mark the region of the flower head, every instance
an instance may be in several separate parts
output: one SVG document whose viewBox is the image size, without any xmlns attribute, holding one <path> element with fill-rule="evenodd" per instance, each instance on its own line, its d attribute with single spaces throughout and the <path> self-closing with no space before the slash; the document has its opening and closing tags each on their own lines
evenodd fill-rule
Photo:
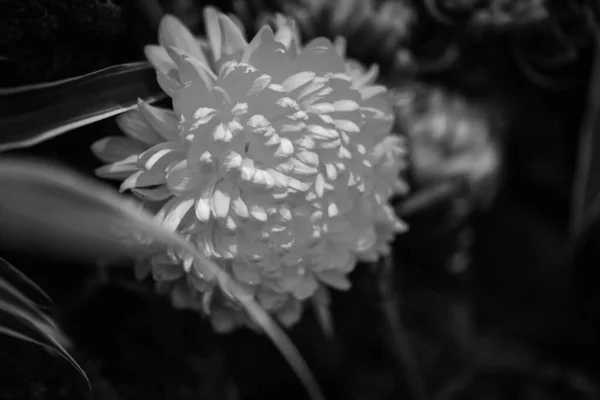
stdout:
<svg viewBox="0 0 600 400">
<path fill-rule="evenodd" d="M 112 137 L 97 142 L 93 148 L 98 157 L 110 163 L 97 171 L 101 177 L 124 179 L 120 190 L 130 190 L 145 201 L 159 206 L 156 218 L 165 226 L 184 235 L 237 280 L 264 307 L 288 325 L 298 321 L 303 301 L 311 297 L 326 299 L 325 286 L 346 290 L 350 285 L 347 276 L 359 259 L 371 260 L 386 252 L 389 240 L 404 227 L 388 204 L 389 197 L 405 188 L 398 176 L 403 164 L 403 144 L 398 136 L 389 135 L 394 118 L 384 97 L 385 87 L 373 84 L 377 71 L 364 72 L 362 67 L 344 60 L 343 42 L 317 38 L 302 48 L 293 21 L 278 15 L 275 32 L 266 24 L 248 44 L 236 22 L 211 8 L 205 8 L 207 39 L 196 39 L 176 18 L 166 15 L 160 25 L 159 46 L 147 46 L 146 55 L 157 71 L 158 82 L 174 103 L 172 112 L 140 102 L 137 110 L 122 115 L 117 121 L 128 138 Z M 217 330 L 228 330 L 247 321 L 240 307 L 218 290 L 213 277 L 187 256 L 172 251 L 155 255 L 138 266 L 140 277 L 151 272 L 160 289 L 170 293 L 176 305 L 198 309 L 208 314 Z"/>
</svg>

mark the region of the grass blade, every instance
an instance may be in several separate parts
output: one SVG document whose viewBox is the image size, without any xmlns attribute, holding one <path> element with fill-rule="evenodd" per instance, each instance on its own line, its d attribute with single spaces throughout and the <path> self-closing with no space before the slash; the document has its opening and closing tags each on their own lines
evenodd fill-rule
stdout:
<svg viewBox="0 0 600 400">
<path fill-rule="evenodd" d="M 85 379 L 91 389 L 91 384 L 85 372 L 68 352 L 65 347 L 70 345 L 70 341 L 53 320 L 39 309 L 37 305 L 4 278 L 0 278 L 0 329 L 0 333 L 9 336 L 38 345 L 57 354 L 69 362 Z M 17 270 L 4 259 L 0 258 L 0 267 L 12 270 Z M 28 285 L 32 282 L 20 272 L 19 280 L 24 279 Z M 37 285 L 33 285 L 37 290 Z"/>
<path fill-rule="evenodd" d="M 26 288 L 33 289 L 33 294 L 28 296 L 29 299 L 33 295 L 42 297 L 44 303 L 48 305 L 53 305 L 53 302 L 49 295 L 27 276 L 16 268 L 6 260 L 0 257 L 0 279 L 3 279 L 2 274 L 7 276 L 6 280 L 13 282 L 16 288 L 18 288 L 17 284 L 22 283 Z M 38 307 L 43 307 L 43 304 L 38 304 L 37 303 Z"/>
<path fill-rule="evenodd" d="M 215 277 L 223 291 L 232 295 L 242 304 L 249 314 L 279 349 L 306 387 L 311 399 L 320 400 L 324 398 L 316 381 L 302 357 L 287 335 L 241 286 L 194 246 L 177 233 L 165 229 L 147 212 L 135 203 L 126 199 L 107 186 L 63 168 L 51 164 L 6 157 L 0 161 L 0 185 L 3 189 L 0 195 L 0 223 L 10 226 L 11 235 L 0 237 L 0 241 L 9 241 L 14 245 L 29 245 L 33 239 L 36 245 L 46 243 L 45 250 L 49 251 L 48 240 L 58 249 L 69 252 L 75 248 L 85 248 L 83 255 L 103 254 L 112 247 L 113 252 L 143 252 L 149 250 L 141 245 L 136 248 L 133 243 L 124 244 L 124 236 L 142 233 L 155 241 L 178 248 L 197 259 L 207 273 Z"/>
<path fill-rule="evenodd" d="M 600 168 L 600 141 L 598 137 L 600 133 L 600 32 L 597 28 L 594 39 L 594 59 L 591 72 L 590 86 L 588 94 L 587 107 L 582 122 L 577 155 L 577 162 L 574 181 L 573 194 L 571 205 L 572 209 L 570 233 L 573 241 L 578 240 L 585 231 L 588 225 L 596 220 L 600 212 L 600 175 L 594 172 Z"/>
<path fill-rule="evenodd" d="M 122 113 L 135 107 L 139 98 L 148 102 L 154 102 L 166 97 L 156 82 L 156 74 L 154 68 L 144 61 L 114 66 L 89 74 L 60 81 L 0 90 L 0 101 L 3 105 L 0 109 L 0 152 L 33 146 L 75 129 Z"/>
</svg>

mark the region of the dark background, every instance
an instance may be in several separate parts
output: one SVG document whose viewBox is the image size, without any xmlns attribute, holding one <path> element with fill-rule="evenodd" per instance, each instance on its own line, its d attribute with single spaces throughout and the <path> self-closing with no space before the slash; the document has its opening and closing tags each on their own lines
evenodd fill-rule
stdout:
<svg viewBox="0 0 600 400">
<path fill-rule="evenodd" d="M 483 208 L 479 200 L 487 189 L 474 187 L 457 193 L 406 217 L 412 230 L 395 241 L 394 263 L 397 310 L 403 326 L 402 336 L 417 363 L 420 379 L 399 365 L 391 347 L 400 339 L 388 336 L 381 297 L 377 291 L 378 275 L 371 266 L 360 266 L 353 274 L 353 289 L 332 298 L 336 337 L 326 339 L 310 311 L 290 333 L 331 399 L 414 399 L 415 380 L 423 380 L 428 399 L 577 399 L 600 398 L 596 388 L 600 310 L 596 275 L 600 253 L 598 228 L 593 228 L 573 253 L 567 234 L 577 141 L 589 86 L 593 11 L 586 2 L 518 0 L 457 0 L 418 2 L 377 1 L 350 30 L 336 32 L 328 21 L 340 5 L 330 1 L 300 25 L 305 36 L 344 34 L 348 39 L 349 55 L 366 64 L 380 63 L 383 79 L 392 86 L 424 85 L 424 106 L 433 89 L 442 91 L 450 99 L 434 112 L 453 114 L 453 98 L 481 108 L 491 123 L 489 142 L 502 153 L 502 170 L 498 177 L 492 203 Z M 302 387 L 267 338 L 245 331 L 219 336 L 196 314 L 174 310 L 165 298 L 155 295 L 151 285 L 135 283 L 128 271 L 114 273 L 108 282 L 97 284 L 95 266 L 59 261 L 28 254 L 6 252 L 1 255 L 38 282 L 56 302 L 55 314 L 74 341 L 73 355 L 92 379 L 92 393 L 80 376 L 65 362 L 32 345 L 0 336 L 0 399 L 209 399 L 307 398 Z M 155 27 L 144 1 L 90 0 L 0 0 L 0 85 L 5 87 L 49 81 L 79 75 L 112 65 L 143 59 L 142 45 L 155 42 Z M 105 121 L 66 134 L 24 153 L 57 160 L 91 176 L 98 165 L 88 148 L 96 139 L 119 131 L 114 121 Z M 203 32 L 201 16 L 202 1 L 164 0 L 161 8 L 180 17 L 198 34 Z M 273 0 L 246 4 L 242 18 L 250 35 L 259 11 L 281 10 L 285 2 Z M 468 269 L 458 274 L 448 271 L 457 255 L 469 257 Z M 414 194 L 426 189 L 426 184 L 409 175 Z M 228 2 L 215 3 L 224 11 L 240 10 Z M 458 56 L 448 61 L 444 54 L 454 48 Z M 424 111 L 398 118 L 418 119 Z M 465 231 L 475 239 L 465 245 Z M 440 163 L 453 161 L 451 152 Z M 411 129 L 400 121 L 399 130 Z"/>
</svg>

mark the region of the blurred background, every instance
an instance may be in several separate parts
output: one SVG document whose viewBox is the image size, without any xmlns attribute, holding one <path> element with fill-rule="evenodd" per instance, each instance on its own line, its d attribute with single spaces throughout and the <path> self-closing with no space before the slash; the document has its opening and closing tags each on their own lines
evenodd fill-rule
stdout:
<svg viewBox="0 0 600 400">
<path fill-rule="evenodd" d="M 64 79 L 122 63 L 144 60 L 143 45 L 156 42 L 156 28 L 163 11 L 176 15 L 197 35 L 203 35 L 202 7 L 210 4 L 238 16 L 252 36 L 262 15 L 280 11 L 296 18 L 304 41 L 320 36 L 347 38 L 349 56 L 366 65 L 379 64 L 381 82 L 389 87 L 396 114 L 396 132 L 407 137 L 411 154 L 407 176 L 412 192 L 395 206 L 411 228 L 395 240 L 392 265 L 359 268 L 352 274 L 353 290 L 332 296 L 334 337 L 325 336 L 311 311 L 289 332 L 317 376 L 329 399 L 483 400 L 599 399 L 600 299 L 596 269 L 600 260 L 600 226 L 592 219 L 585 234 L 572 239 L 573 192 L 580 177 L 581 148 L 578 144 L 599 115 L 595 96 L 600 65 L 596 60 L 599 5 L 592 0 L 226 0 L 221 2 L 194 0 L 1 0 L 0 5 L 0 87 L 10 87 Z M 67 363 L 32 345 L 0 336 L 0 399 L 143 399 L 147 400 L 307 398 L 295 375 L 266 338 L 245 330 L 219 336 L 197 314 L 176 310 L 150 286 L 135 282 L 128 270 L 102 275 L 97 268 L 6 250 L 1 255 L 45 289 L 55 302 L 55 314 L 75 344 L 72 354 L 92 379 L 92 391 Z M 90 176 L 100 164 L 88 149 L 95 140 L 119 131 L 111 118 L 74 131 L 20 153 L 58 161 Z M 600 178 L 592 169 L 587 178 L 593 186 Z"/>
</svg>

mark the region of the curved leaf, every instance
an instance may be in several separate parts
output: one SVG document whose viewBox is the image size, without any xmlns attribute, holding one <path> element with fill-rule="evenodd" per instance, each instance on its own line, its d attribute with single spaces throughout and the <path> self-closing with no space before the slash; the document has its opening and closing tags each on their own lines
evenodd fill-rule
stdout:
<svg viewBox="0 0 600 400">
<path fill-rule="evenodd" d="M 89 74 L 60 81 L 0 90 L 0 152 L 33 146 L 72 130 L 119 114 L 136 107 L 139 99 L 152 103 L 166 97 L 156 82 L 156 74 L 154 68 L 145 61 L 114 66 Z"/>
<path fill-rule="evenodd" d="M 52 319 L 41 311 L 36 304 L 27 297 L 5 278 L 0 277 L 0 333 L 9 336 L 36 344 L 57 353 L 71 364 L 86 380 L 87 384 L 91 387 L 90 381 L 84 371 L 68 352 L 65 347 L 70 345 L 69 340 Z M 33 287 L 37 290 L 42 291 L 26 277 L 19 272 L 15 276 L 26 284 Z M 4 259 L 0 258 L 0 269 L 7 269 L 11 271 L 17 270 Z"/>
<path fill-rule="evenodd" d="M 139 234 L 161 243 L 177 248 L 194 257 L 207 273 L 216 278 L 222 290 L 236 298 L 252 318 L 264 331 L 278 348 L 305 385 L 312 399 L 319 400 L 324 398 L 317 383 L 301 355 L 283 330 L 234 279 L 178 233 L 169 231 L 139 205 L 122 197 L 111 188 L 78 174 L 51 164 L 5 157 L 0 162 L 0 225 L 0 242 L 5 241 L 13 245 L 51 251 L 75 252 L 82 255 L 94 255 L 106 257 L 108 251 L 119 254 L 125 251 L 142 253 L 150 250 L 138 240 L 128 242 L 124 239 Z M 10 231 L 8 235 L 1 236 L 3 231 Z"/>
</svg>

